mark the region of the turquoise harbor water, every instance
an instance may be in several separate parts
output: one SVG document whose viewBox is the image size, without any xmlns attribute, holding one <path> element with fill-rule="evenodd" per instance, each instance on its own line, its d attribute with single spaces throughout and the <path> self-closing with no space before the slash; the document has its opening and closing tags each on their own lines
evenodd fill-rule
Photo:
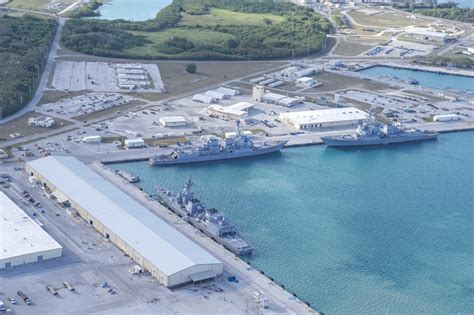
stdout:
<svg viewBox="0 0 474 315">
<path fill-rule="evenodd" d="M 448 88 L 463 90 L 469 90 L 474 91 L 474 77 L 437 73 L 425 71 L 417 71 L 406 69 L 394 68 L 386 66 L 376 66 L 359 71 L 361 73 L 372 77 L 389 76 L 394 76 L 406 79 L 415 79 L 419 81 L 419 85 L 430 88 L 440 89 L 442 90 Z"/>
<path fill-rule="evenodd" d="M 142 21 L 154 18 L 159 10 L 171 3 L 171 0 L 110 0 L 101 6 L 98 10 L 102 15 L 98 18 L 109 20 L 120 19 L 138 21 Z"/>
<path fill-rule="evenodd" d="M 150 167 L 146 162 L 117 164 L 110 167 L 127 169 L 141 178 L 140 187 L 152 194 L 156 183 L 177 191 L 191 173 L 195 182 L 195 192 L 206 205 L 222 209 L 256 248 L 251 263 L 319 310 L 332 314 L 393 313 L 471 313 L 474 308 L 474 210 L 473 206 L 474 156 L 474 132 L 441 134 L 437 141 L 386 147 L 349 150 L 330 149 L 320 146 L 285 149 L 279 154 L 257 158 L 214 163 L 165 167 Z"/>
</svg>

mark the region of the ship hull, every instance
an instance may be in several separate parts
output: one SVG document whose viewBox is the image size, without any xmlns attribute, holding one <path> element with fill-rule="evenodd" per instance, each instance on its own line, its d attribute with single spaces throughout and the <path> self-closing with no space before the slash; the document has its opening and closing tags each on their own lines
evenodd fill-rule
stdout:
<svg viewBox="0 0 474 315">
<path fill-rule="evenodd" d="M 282 149 L 286 142 L 282 142 L 277 144 L 253 150 L 243 151 L 238 151 L 213 155 L 197 156 L 187 157 L 176 159 L 156 159 L 150 158 L 150 165 L 172 165 L 179 164 L 196 163 L 214 161 L 234 159 L 250 157 L 268 154 L 280 151 Z"/>
<path fill-rule="evenodd" d="M 157 188 L 157 195 L 161 200 L 162 204 L 180 217 L 186 219 L 187 222 L 207 236 L 211 238 L 218 243 L 224 246 L 226 249 L 239 256 L 251 255 L 254 249 L 242 236 L 237 233 L 232 237 L 221 237 L 212 233 L 207 229 L 206 225 L 198 221 L 195 218 L 188 216 L 188 212 L 176 204 L 168 201 L 168 196 Z"/>
<path fill-rule="evenodd" d="M 370 146 L 387 145 L 392 144 L 414 142 L 418 142 L 422 141 L 433 140 L 437 138 L 438 134 L 433 133 L 433 134 L 414 135 L 386 138 L 357 139 L 352 139 L 333 137 L 322 137 L 322 139 L 328 147 L 349 147 Z"/>
</svg>

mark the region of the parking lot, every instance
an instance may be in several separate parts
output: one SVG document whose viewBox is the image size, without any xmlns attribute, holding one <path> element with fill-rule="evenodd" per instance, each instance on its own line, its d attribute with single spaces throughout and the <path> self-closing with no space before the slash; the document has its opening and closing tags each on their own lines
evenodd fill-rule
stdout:
<svg viewBox="0 0 474 315">
<path fill-rule="evenodd" d="M 252 299 L 245 282 L 236 283 L 227 281 L 228 273 L 220 277 L 213 283 L 200 286 L 191 286 L 172 291 L 160 285 L 147 272 L 133 275 L 129 272 L 135 265 L 131 259 L 127 257 L 116 247 L 105 239 L 84 221 L 69 210 L 61 207 L 47 197 L 41 186 L 31 186 L 21 165 L 0 165 L 0 173 L 12 173 L 12 182 L 9 188 L 1 188 L 4 192 L 32 217 L 42 223 L 44 230 L 63 246 L 63 256 L 58 259 L 31 264 L 0 271 L 0 298 L 10 310 L 18 314 L 77 314 L 100 313 L 126 314 L 137 313 L 149 314 L 192 313 L 207 314 L 216 309 L 229 314 L 259 313 L 263 311 Z M 19 289 L 31 299 L 31 305 L 27 305 L 17 293 Z M 37 207 L 21 194 L 26 190 L 29 196 L 42 205 Z M 66 281 L 73 287 L 73 292 L 62 283 Z M 7 297 L 14 297 L 18 303 L 12 304 Z M 55 296 L 47 289 L 48 285 L 56 292 Z M 12 170 L 17 166 L 17 171 Z"/>
<path fill-rule="evenodd" d="M 41 111 L 47 113 L 52 113 L 64 117 L 69 118 L 91 113 L 122 105 L 127 104 L 136 99 L 130 96 L 114 93 L 89 93 L 87 94 L 62 100 L 62 101 L 43 105 Z"/>
<path fill-rule="evenodd" d="M 113 92 L 124 91 L 118 87 L 118 80 L 116 64 L 112 63 L 98 62 L 89 62 L 57 61 L 55 65 L 54 74 L 49 88 L 54 90 L 71 91 L 80 91 L 84 90 L 106 92 Z M 151 87 L 147 88 L 138 88 L 134 91 L 149 92 L 162 92 L 164 87 L 157 64 L 140 64 L 149 75 L 153 83 Z"/>
</svg>

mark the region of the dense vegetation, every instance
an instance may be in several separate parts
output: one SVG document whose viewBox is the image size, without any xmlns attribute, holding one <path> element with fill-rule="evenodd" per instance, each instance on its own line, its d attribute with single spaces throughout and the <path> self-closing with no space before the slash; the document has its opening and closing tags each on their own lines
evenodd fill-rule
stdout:
<svg viewBox="0 0 474 315">
<path fill-rule="evenodd" d="M 459 8 L 455 7 L 453 8 L 438 8 L 428 9 L 414 10 L 415 13 L 417 13 L 429 16 L 451 20 L 468 23 L 474 23 L 474 9 L 466 8 Z"/>
<path fill-rule="evenodd" d="M 174 0 L 170 5 L 160 11 L 154 19 L 143 22 L 88 20 L 72 19 L 66 24 L 63 35 L 63 44 L 70 49 L 89 54 L 112 57 L 186 59 L 218 59 L 237 60 L 278 58 L 316 53 L 321 49 L 330 26 L 329 22 L 309 9 L 289 3 L 270 0 L 255 1 L 239 0 Z"/>
<path fill-rule="evenodd" d="M 54 20 L 48 20 L 26 15 L 21 17 L 14 17 L 3 15 L 0 19 L 0 110 L 4 117 L 9 115 L 19 110 L 32 97 L 36 84 L 39 80 L 49 51 L 49 46 L 53 39 L 56 23 Z"/>
<path fill-rule="evenodd" d="M 474 23 L 474 9 L 466 8 L 459 8 L 456 4 L 450 3 L 445 3 L 436 5 L 431 8 L 419 8 L 411 6 L 403 8 L 408 11 L 438 18 L 468 23 Z"/>
<path fill-rule="evenodd" d="M 102 4 L 102 1 L 98 0 L 94 0 L 90 2 L 85 4 L 74 10 L 73 10 L 69 13 L 69 17 L 74 18 L 90 17 L 95 16 L 100 16 L 100 13 L 96 11 Z"/>
</svg>

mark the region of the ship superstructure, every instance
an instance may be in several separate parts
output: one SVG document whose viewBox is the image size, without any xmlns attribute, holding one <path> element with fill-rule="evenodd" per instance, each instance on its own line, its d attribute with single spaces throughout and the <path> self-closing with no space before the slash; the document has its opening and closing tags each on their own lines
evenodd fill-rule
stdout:
<svg viewBox="0 0 474 315">
<path fill-rule="evenodd" d="M 355 133 L 351 135 L 322 137 L 322 139 L 327 146 L 336 147 L 364 146 L 381 145 L 385 145 L 395 143 L 399 143 L 437 139 L 438 133 L 433 132 L 421 131 L 414 128 L 408 129 L 403 129 L 395 125 L 388 125 L 378 122 L 374 118 L 370 117 L 361 124 L 359 124 Z"/>
<path fill-rule="evenodd" d="M 198 147 L 194 149 L 177 149 L 169 154 L 163 155 L 155 155 L 149 158 L 150 165 L 168 165 L 212 161 L 247 157 L 261 155 L 280 151 L 286 142 L 278 142 L 271 144 L 264 143 L 256 145 L 250 137 L 242 133 L 240 127 L 240 122 L 236 120 L 237 128 L 236 136 L 232 138 L 224 139 L 214 136 L 206 136 L 202 137 L 203 143 Z"/>
<path fill-rule="evenodd" d="M 227 219 L 223 212 L 213 208 L 207 208 L 203 206 L 200 200 L 195 197 L 191 189 L 193 184 L 192 178 L 190 178 L 184 185 L 182 190 L 177 195 L 168 190 L 163 188 L 157 187 L 156 191 L 158 196 L 167 207 L 174 212 L 185 219 L 195 227 L 237 255 L 247 255 L 252 253 L 253 247 L 242 237 L 238 233 L 235 226 Z"/>
</svg>

